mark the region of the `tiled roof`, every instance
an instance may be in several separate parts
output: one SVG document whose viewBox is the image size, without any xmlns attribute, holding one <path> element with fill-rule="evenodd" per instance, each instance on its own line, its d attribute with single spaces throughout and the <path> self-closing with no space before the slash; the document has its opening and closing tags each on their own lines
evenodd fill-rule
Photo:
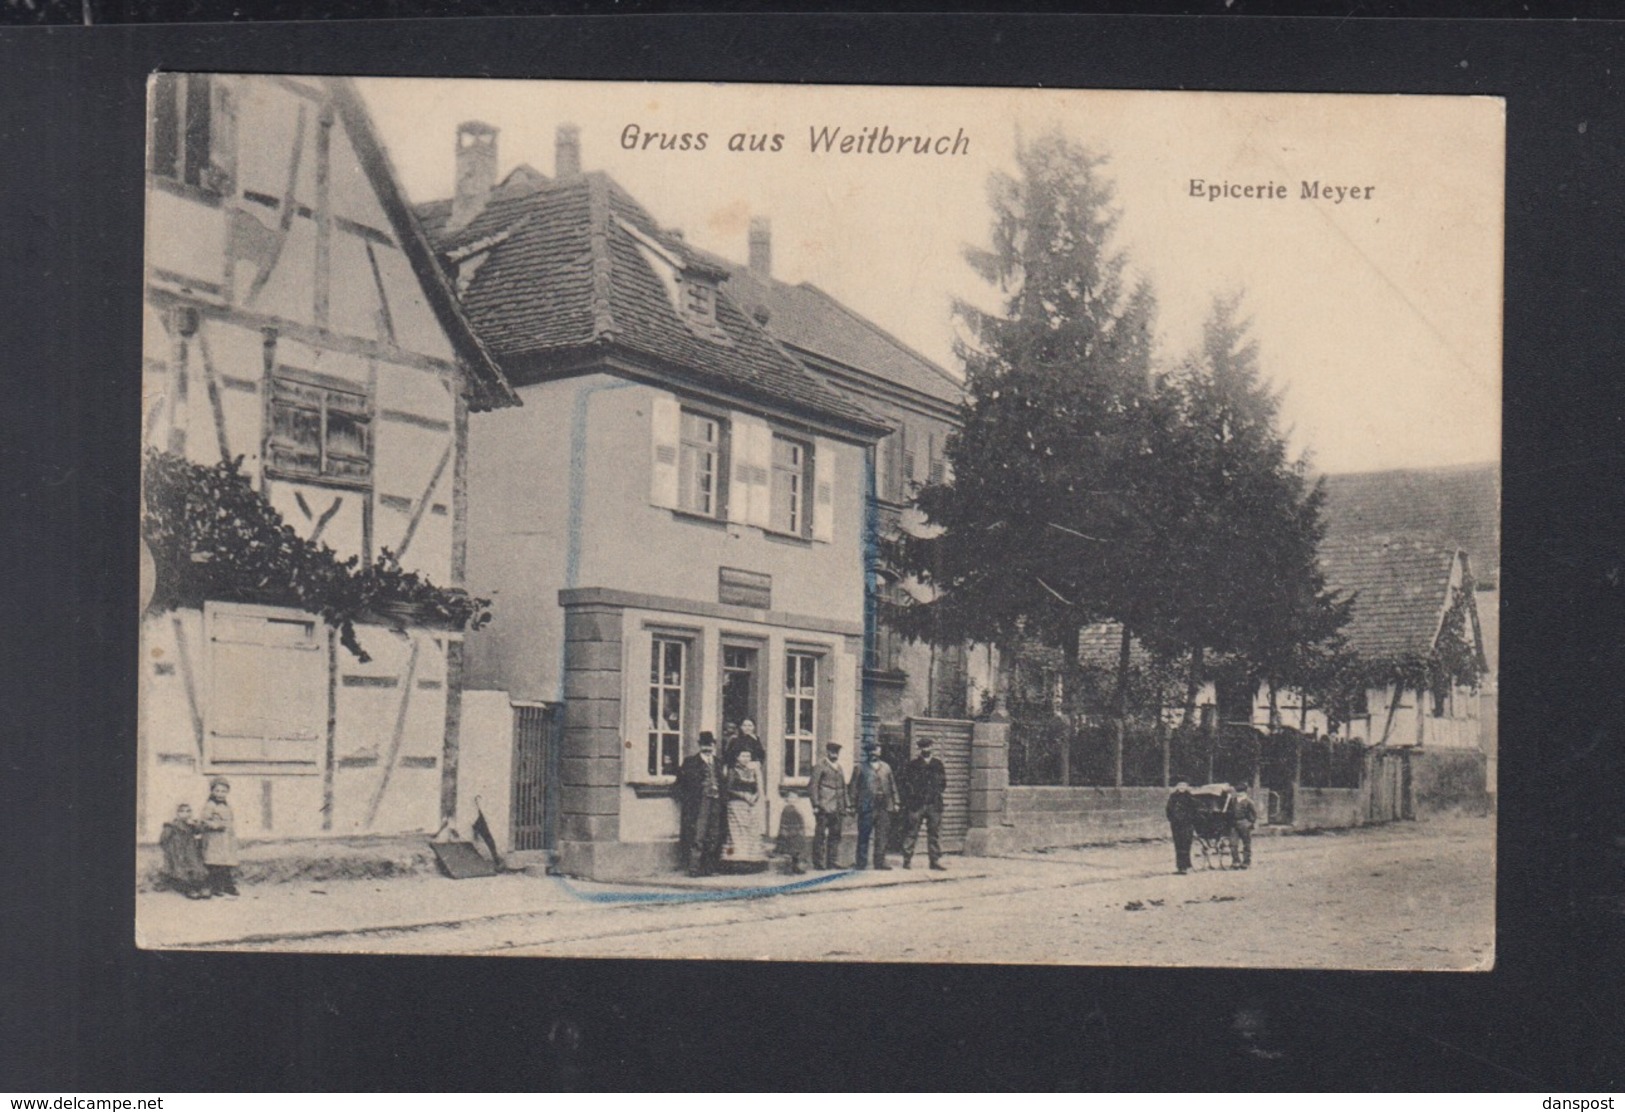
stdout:
<svg viewBox="0 0 1625 1112">
<path fill-rule="evenodd" d="M 1455 551 L 1426 539 L 1404 538 L 1327 539 L 1320 548 L 1320 564 L 1329 589 L 1355 601 L 1349 625 L 1342 630 L 1350 648 L 1369 660 L 1393 659 L 1413 653 L 1424 654 L 1432 648 L 1446 604 Z M 1120 649 L 1121 624 L 1108 622 L 1087 626 L 1079 636 L 1079 662 L 1086 666 L 1115 671 Z M 1150 659 L 1137 639 L 1131 649 L 1134 666 L 1144 667 Z"/>
<path fill-rule="evenodd" d="M 1474 575 L 1482 587 L 1498 584 L 1500 536 L 1500 472 L 1498 463 L 1461 467 L 1327 475 L 1325 516 L 1330 539 L 1400 537 L 1432 540 L 1445 547 L 1466 550 Z"/>
<path fill-rule="evenodd" d="M 1084 667 L 1116 672 L 1119 660 L 1122 626 L 1116 622 L 1101 622 L 1085 627 L 1079 634 L 1078 661 Z M 1150 662 L 1150 657 L 1137 638 L 1131 640 L 1131 666 L 1144 669 Z"/>
<path fill-rule="evenodd" d="M 716 322 L 726 342 L 704 337 L 686 323 L 638 243 L 642 236 L 685 265 L 704 266 L 708 261 L 661 228 L 636 200 L 605 174 L 594 172 L 562 180 L 541 181 L 539 174 L 512 188 L 513 175 L 495 191 L 487 207 L 465 227 L 446 233 L 449 202 L 431 202 L 419 211 L 441 255 L 499 236 L 463 291 L 463 306 L 479 334 L 513 376 L 517 360 L 601 344 L 655 362 L 699 388 L 812 413 L 871 433 L 882 427 L 874 417 L 827 386 L 745 314 L 723 287 L 716 301 Z"/>
<path fill-rule="evenodd" d="M 1447 602 L 1455 551 L 1428 540 L 1397 537 L 1384 540 L 1372 538 L 1329 539 L 1321 544 L 1320 559 L 1328 588 L 1355 599 L 1352 617 L 1344 632 L 1351 650 L 1372 661 L 1428 652 L 1433 646 Z"/>
<path fill-rule="evenodd" d="M 821 357 L 955 406 L 964 399 L 964 385 L 946 370 L 811 283 L 792 284 L 758 277 L 746 266 L 710 256 L 730 272 L 730 293 L 753 315 L 759 307 L 766 309 L 766 328 L 788 346 Z"/>
</svg>

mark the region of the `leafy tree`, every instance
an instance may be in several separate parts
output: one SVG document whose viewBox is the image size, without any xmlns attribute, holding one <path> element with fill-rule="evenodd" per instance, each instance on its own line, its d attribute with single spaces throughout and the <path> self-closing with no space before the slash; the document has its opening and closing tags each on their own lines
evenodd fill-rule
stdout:
<svg viewBox="0 0 1625 1112">
<path fill-rule="evenodd" d="M 1241 313 L 1239 294 L 1216 299 L 1198 352 L 1164 384 L 1163 399 L 1175 416 L 1163 441 L 1165 459 L 1186 481 L 1164 486 L 1164 493 L 1185 504 L 1183 512 L 1174 511 L 1178 529 L 1165 601 L 1167 620 L 1154 626 L 1153 632 L 1171 641 L 1183 640 L 1190 660 L 1186 716 L 1189 721 L 1195 689 L 1204 677 L 1203 654 L 1216 651 L 1241 662 L 1251 682 L 1269 683 L 1275 726 L 1274 693 L 1279 687 L 1309 684 L 1326 673 L 1337 632 L 1348 621 L 1351 603 L 1328 591 L 1318 563 L 1318 547 L 1324 535 L 1322 485 L 1309 479 L 1307 459 L 1292 460 L 1278 425 L 1279 399 L 1261 375 L 1258 345 Z"/>
<path fill-rule="evenodd" d="M 992 247 L 965 253 L 970 264 L 1002 297 L 998 313 L 961 303 L 955 308 L 970 337 L 957 347 L 968 376 L 962 426 L 946 445 L 955 481 L 924 486 L 916 497 L 932 528 L 930 539 L 902 536 L 884 553 L 895 568 L 931 584 L 936 597 L 891 615 L 902 632 L 943 642 L 1034 637 L 1059 646 L 1074 645 L 1081 625 L 1113 614 L 1114 566 L 1134 523 L 1123 467 L 1136 454 L 1135 409 L 1149 387 L 1149 333 L 1156 305 L 1148 285 L 1126 283 L 1126 256 L 1109 244 L 1117 218 L 1110 184 L 1099 171 L 1104 161 L 1056 132 L 1018 147 L 1018 176 L 995 174 L 991 182 Z"/>
</svg>

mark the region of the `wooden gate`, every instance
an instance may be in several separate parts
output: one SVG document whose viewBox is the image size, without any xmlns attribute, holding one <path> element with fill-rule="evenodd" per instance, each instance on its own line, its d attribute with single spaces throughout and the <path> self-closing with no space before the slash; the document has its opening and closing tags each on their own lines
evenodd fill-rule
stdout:
<svg viewBox="0 0 1625 1112">
<path fill-rule="evenodd" d="M 941 834 L 944 851 L 955 853 L 963 852 L 969 827 L 969 804 L 972 726 L 971 721 L 954 719 L 908 718 L 905 724 L 909 756 L 918 755 L 918 741 L 928 737 L 934 740 L 936 754 L 945 766 L 946 784 Z"/>
<path fill-rule="evenodd" d="M 1410 764 L 1408 751 L 1380 748 L 1371 752 L 1367 760 L 1367 821 L 1377 823 L 1415 817 L 1410 802 Z"/>
<path fill-rule="evenodd" d="M 512 818 L 512 847 L 515 851 L 555 849 L 556 844 L 557 784 L 556 767 L 562 718 L 557 704 L 515 704 Z"/>
</svg>

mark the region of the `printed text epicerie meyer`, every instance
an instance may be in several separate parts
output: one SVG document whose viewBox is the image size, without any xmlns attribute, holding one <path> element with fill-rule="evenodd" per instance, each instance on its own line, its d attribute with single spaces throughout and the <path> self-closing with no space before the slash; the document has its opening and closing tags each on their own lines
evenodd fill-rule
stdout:
<svg viewBox="0 0 1625 1112">
<path fill-rule="evenodd" d="M 1308 180 L 1301 180 L 1295 195 L 1287 184 L 1278 182 L 1248 183 L 1214 182 L 1199 178 L 1191 178 L 1189 186 L 1189 196 L 1214 202 L 1224 199 L 1267 200 L 1285 200 L 1295 196 L 1299 200 L 1329 202 L 1336 205 L 1348 201 L 1370 201 L 1374 195 L 1376 185 L 1340 185 Z"/>
<path fill-rule="evenodd" d="M 814 154 L 899 155 L 964 155 L 969 153 L 970 138 L 961 127 L 951 134 L 945 132 L 925 134 L 894 131 L 887 124 L 848 130 L 841 127 L 817 126 L 808 128 L 806 150 Z M 707 131 L 670 132 L 645 129 L 634 122 L 623 126 L 619 139 L 620 148 L 631 151 L 701 152 L 709 149 L 722 149 L 737 153 L 778 153 L 786 149 L 788 138 L 783 132 L 737 131 L 718 141 Z"/>
</svg>

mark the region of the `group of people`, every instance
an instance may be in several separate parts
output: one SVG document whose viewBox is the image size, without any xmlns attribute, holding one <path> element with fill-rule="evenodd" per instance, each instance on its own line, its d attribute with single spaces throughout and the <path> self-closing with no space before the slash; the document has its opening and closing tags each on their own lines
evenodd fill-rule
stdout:
<svg viewBox="0 0 1625 1112">
<path fill-rule="evenodd" d="M 235 874 L 239 862 L 234 817 L 229 802 L 230 784 L 224 777 L 216 777 L 210 781 L 208 798 L 196 818 L 189 803 L 179 803 L 173 818 L 164 825 L 160 838 L 164 861 L 163 875 L 169 886 L 191 899 L 234 898 L 238 896 Z"/>
<path fill-rule="evenodd" d="M 1167 802 L 1165 811 L 1174 843 L 1177 873 L 1184 874 L 1191 868 L 1191 845 L 1196 832 L 1198 806 L 1188 782 L 1180 781 L 1174 787 Z M 1248 794 L 1246 784 L 1235 788 L 1227 806 L 1229 842 L 1232 868 L 1249 869 L 1252 862 L 1252 834 L 1257 821 L 1256 807 Z"/>
<path fill-rule="evenodd" d="M 892 769 L 870 745 L 848 780 L 839 767 L 840 744 L 827 743 L 823 760 L 810 772 L 807 790 L 815 819 L 810 865 L 817 870 L 835 869 L 846 815 L 855 814 L 859 823 L 855 868 L 889 869 L 887 847 L 893 821 L 907 814 L 902 867 L 910 869 L 921 825 L 926 827 L 930 869 L 943 870 L 940 831 L 947 770 L 934 754 L 932 739 L 923 739 L 919 754 L 906 767 L 901 790 Z M 676 784 L 680 807 L 680 856 L 689 876 L 704 876 L 720 871 L 760 871 L 770 858 L 766 838 L 765 751 L 749 720 L 728 731 L 720 753 L 713 733 L 701 732 L 696 752 L 681 764 Z"/>
<path fill-rule="evenodd" d="M 754 871 L 765 868 L 767 861 L 764 777 L 765 751 L 752 721 L 746 719 L 736 729 L 730 726 L 720 753 L 713 733 L 704 730 L 699 737 L 698 751 L 687 758 L 679 768 L 676 785 L 681 807 L 680 846 L 682 860 L 690 876 L 710 875 L 720 870 L 725 856 L 729 870 Z"/>
</svg>

